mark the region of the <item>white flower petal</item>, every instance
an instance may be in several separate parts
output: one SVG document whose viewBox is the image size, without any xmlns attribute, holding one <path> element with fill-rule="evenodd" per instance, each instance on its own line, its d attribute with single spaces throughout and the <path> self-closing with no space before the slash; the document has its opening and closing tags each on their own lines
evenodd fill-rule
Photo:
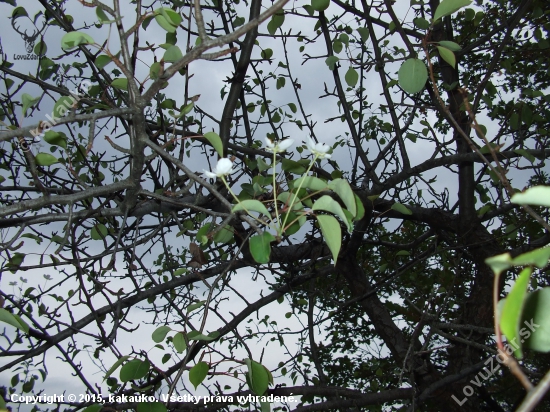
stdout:
<svg viewBox="0 0 550 412">
<path fill-rule="evenodd" d="M 312 137 L 308 137 L 308 140 L 306 144 L 309 150 L 317 157 L 321 159 L 328 158 L 332 157 L 331 156 L 331 155 L 326 153 L 330 150 L 330 146 L 326 144 L 322 143 L 316 143 L 310 138 Z"/>
<path fill-rule="evenodd" d="M 311 152 L 314 152 L 315 150 L 315 142 L 310 138 L 312 137 L 308 137 L 308 140 L 306 144 L 308 148 Z"/>
<path fill-rule="evenodd" d="M 230 174 L 234 172 L 233 163 L 230 159 L 226 158 L 221 158 L 218 162 L 212 172 L 203 170 L 205 176 L 209 178 L 223 177 Z"/>
<path fill-rule="evenodd" d="M 217 176 L 216 174 L 209 171 L 203 170 L 203 174 L 208 178 L 216 178 Z"/>
<path fill-rule="evenodd" d="M 287 139 L 274 143 L 269 138 L 265 138 L 266 145 L 265 149 L 270 152 L 279 153 L 281 153 L 285 151 L 294 143 L 294 139 Z"/>
<path fill-rule="evenodd" d="M 281 141 L 278 146 L 279 147 L 279 151 L 282 152 L 286 151 L 294 142 L 294 140 L 292 139 L 286 139 L 282 141 Z"/>
<path fill-rule="evenodd" d="M 227 175 L 233 172 L 233 163 L 230 159 L 226 158 L 221 158 L 218 162 L 214 171 L 217 176 L 219 177 L 223 175 Z"/>
</svg>

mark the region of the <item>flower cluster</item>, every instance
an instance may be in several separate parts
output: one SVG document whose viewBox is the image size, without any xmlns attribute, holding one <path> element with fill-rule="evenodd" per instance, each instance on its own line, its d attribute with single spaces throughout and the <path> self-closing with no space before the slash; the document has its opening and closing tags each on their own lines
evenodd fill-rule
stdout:
<svg viewBox="0 0 550 412">
<path fill-rule="evenodd" d="M 204 174 L 207 178 L 222 178 L 233 173 L 235 170 L 233 167 L 233 162 L 227 158 L 221 158 L 218 162 L 214 169 L 210 171 L 203 170 Z M 316 158 L 322 159 L 326 158 L 328 159 L 332 157 L 328 152 L 330 148 L 329 144 L 320 143 L 316 143 L 309 136 L 306 144 L 307 148 L 311 151 Z M 265 138 L 266 150 L 275 154 L 284 152 L 294 143 L 294 139 L 286 139 L 274 143 L 270 138 Z"/>
</svg>

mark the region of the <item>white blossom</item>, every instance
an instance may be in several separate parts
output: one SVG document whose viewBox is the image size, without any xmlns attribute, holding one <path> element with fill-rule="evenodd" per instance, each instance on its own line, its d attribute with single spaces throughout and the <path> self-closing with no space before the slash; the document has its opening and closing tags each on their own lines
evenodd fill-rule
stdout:
<svg viewBox="0 0 550 412">
<path fill-rule="evenodd" d="M 280 153 L 284 152 L 294 143 L 294 139 L 286 139 L 274 144 L 270 139 L 266 137 L 265 139 L 266 145 L 266 150 L 272 152 L 276 153 Z"/>
<path fill-rule="evenodd" d="M 205 176 L 209 178 L 213 178 L 222 177 L 230 174 L 234 172 L 233 163 L 230 159 L 226 158 L 220 158 L 216 166 L 212 172 L 203 170 Z"/>
<path fill-rule="evenodd" d="M 316 156 L 321 159 L 327 158 L 331 158 L 331 155 L 327 153 L 330 149 L 330 146 L 326 144 L 322 143 L 316 143 L 310 138 L 312 137 L 308 137 L 308 141 L 306 144 L 309 150 Z"/>
</svg>

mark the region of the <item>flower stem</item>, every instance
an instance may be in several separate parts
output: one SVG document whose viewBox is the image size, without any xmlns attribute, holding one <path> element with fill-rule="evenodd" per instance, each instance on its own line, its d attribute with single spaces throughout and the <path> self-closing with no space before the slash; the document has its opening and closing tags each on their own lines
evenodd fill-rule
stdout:
<svg viewBox="0 0 550 412">
<path fill-rule="evenodd" d="M 298 188 L 294 194 L 290 203 L 288 207 L 289 212 L 292 211 L 293 206 L 295 202 L 299 192 L 303 184 L 305 179 L 302 179 Z M 307 171 L 301 176 L 306 178 L 313 165 L 319 156 L 320 155 L 316 154 L 313 160 L 308 167 Z M 281 229 L 282 231 L 282 228 L 286 227 L 286 223 L 289 215 L 289 213 L 287 213 L 283 222 Z"/>
<path fill-rule="evenodd" d="M 220 178 L 223 182 L 230 193 L 238 204 L 242 203 L 240 201 L 234 193 L 231 188 L 228 184 L 224 176 L 221 176 Z M 244 210 L 249 214 L 250 214 L 247 209 L 243 207 Z"/>
<path fill-rule="evenodd" d="M 251 214 L 249 210 L 245 207 L 242 204 L 238 198 L 234 193 L 226 181 L 224 176 L 219 177 L 223 182 L 237 203 L 238 204 L 240 204 L 242 208 L 251 218 L 264 225 L 266 225 L 272 229 L 272 225 L 258 218 Z"/>
<path fill-rule="evenodd" d="M 273 197 L 275 209 L 276 218 L 277 226 L 277 234 L 279 237 L 282 233 L 282 228 L 280 225 L 278 208 L 277 199 L 277 194 L 276 173 L 276 152 L 277 151 L 273 150 L 273 185 Z"/>
</svg>

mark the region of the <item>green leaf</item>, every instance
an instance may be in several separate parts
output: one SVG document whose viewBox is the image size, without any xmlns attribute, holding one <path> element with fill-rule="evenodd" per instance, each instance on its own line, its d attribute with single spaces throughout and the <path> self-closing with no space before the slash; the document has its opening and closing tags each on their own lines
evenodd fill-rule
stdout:
<svg viewBox="0 0 550 412">
<path fill-rule="evenodd" d="M 91 44 L 95 43 L 92 37 L 86 33 L 75 31 L 67 33 L 62 37 L 61 44 L 61 48 L 66 51 L 76 48 L 80 45 Z"/>
<path fill-rule="evenodd" d="M 96 58 L 95 63 L 96 67 L 101 70 L 102 69 L 107 65 L 112 62 L 112 60 L 109 56 L 105 55 L 100 55 Z"/>
<path fill-rule="evenodd" d="M 187 347 L 187 345 L 185 341 L 185 338 L 182 332 L 179 332 L 174 335 L 172 342 L 174 346 L 174 347 L 178 353 L 182 353 Z"/>
<path fill-rule="evenodd" d="M 100 223 L 95 225 L 94 225 L 91 230 L 91 234 L 90 235 L 93 240 L 99 240 L 103 239 L 107 236 L 108 232 L 108 230 L 105 225 L 104 225 Z"/>
<path fill-rule="evenodd" d="M 422 91 L 428 78 L 428 74 L 426 66 L 420 59 L 410 58 L 405 61 L 401 66 L 398 73 L 398 77 L 399 83 L 405 92 L 412 94 Z"/>
<path fill-rule="evenodd" d="M 323 180 L 313 176 L 303 176 L 293 181 L 289 184 L 290 188 L 294 189 L 298 189 L 298 187 L 309 189 L 316 191 L 321 191 L 326 189 L 330 186 Z"/>
<path fill-rule="evenodd" d="M 237 16 L 234 20 L 233 22 L 233 26 L 234 28 L 242 26 L 245 22 L 246 21 L 244 17 Z"/>
<path fill-rule="evenodd" d="M 338 202 L 329 196 L 325 195 L 318 199 L 317 199 L 313 205 L 312 210 L 315 211 L 321 210 L 329 212 L 334 214 L 338 216 L 347 226 L 349 231 L 351 232 L 351 227 L 349 224 L 346 216 Z"/>
<path fill-rule="evenodd" d="M 348 211 L 355 217 L 357 213 L 356 201 L 355 196 L 347 180 L 339 178 L 334 180 L 329 183 L 328 187 L 338 195 L 345 205 Z"/>
<path fill-rule="evenodd" d="M 474 20 L 476 14 L 474 10 L 470 8 L 469 8 L 465 10 L 465 15 L 466 21 L 470 21 Z"/>
<path fill-rule="evenodd" d="M 261 54 L 261 58 L 264 59 L 268 60 L 269 59 L 273 56 L 273 50 L 269 48 L 262 50 Z"/>
<path fill-rule="evenodd" d="M 327 215 L 317 215 L 316 217 L 322 232 L 324 238 L 333 256 L 334 263 L 336 264 L 339 253 L 341 246 L 341 229 L 339 224 L 337 220 L 333 216 Z"/>
<path fill-rule="evenodd" d="M 537 266 L 539 268 L 543 268 L 547 265 L 550 258 L 550 247 L 543 247 L 522 254 L 513 259 L 512 262 L 513 264 L 518 266 L 531 265 Z"/>
<path fill-rule="evenodd" d="M 343 47 L 343 43 L 339 40 L 335 40 L 333 43 L 333 51 L 338 54 L 342 51 Z"/>
<path fill-rule="evenodd" d="M 200 228 L 197 232 L 195 236 L 198 241 L 203 245 L 207 243 L 209 239 L 208 237 L 208 233 L 210 232 L 212 224 L 210 223 L 206 223 L 205 225 Z"/>
<path fill-rule="evenodd" d="M 146 376 L 150 368 L 150 364 L 148 360 L 133 359 L 128 362 L 121 368 L 120 375 L 120 380 L 123 382 L 127 382 L 131 380 L 137 380 L 142 378 Z"/>
<path fill-rule="evenodd" d="M 67 96 L 63 96 L 59 99 L 58 99 L 56 103 L 54 104 L 53 113 L 54 118 L 60 118 L 62 117 L 71 110 L 76 103 L 76 100 L 72 97 Z"/>
<path fill-rule="evenodd" d="M 294 174 L 301 175 L 306 171 L 306 167 L 304 167 L 301 163 L 294 161 L 290 159 L 283 158 L 281 163 L 282 167 L 283 170 Z"/>
<path fill-rule="evenodd" d="M 269 375 L 266 368 L 261 364 L 251 359 L 245 359 L 244 361 L 248 368 L 247 378 L 247 382 L 252 392 L 259 396 L 261 396 L 267 391 L 269 383 Z"/>
<path fill-rule="evenodd" d="M 32 377 L 31 379 L 27 381 L 22 385 L 22 389 L 24 393 L 30 393 L 33 389 L 35 381 L 34 377 L 33 379 Z"/>
<path fill-rule="evenodd" d="M 310 5 L 304 5 L 303 7 L 309 15 L 309 16 L 313 16 L 315 11 Z"/>
<path fill-rule="evenodd" d="M 106 373 L 106 374 L 103 380 L 104 381 L 108 378 L 109 378 L 112 373 L 130 357 L 129 355 L 125 355 L 125 356 L 120 357 Z"/>
<path fill-rule="evenodd" d="M 203 306 L 207 302 L 204 300 L 192 304 L 187 307 L 186 312 L 189 313 Z"/>
<path fill-rule="evenodd" d="M 175 101 L 172 99 L 166 99 L 161 102 L 160 107 L 163 109 L 174 109 L 175 107 Z"/>
<path fill-rule="evenodd" d="M 29 333 L 29 328 L 28 324 L 21 319 L 18 315 L 10 313 L 6 309 L 0 308 L 0 321 L 11 325 L 20 330 L 26 333 Z"/>
<path fill-rule="evenodd" d="M 510 118 L 509 121 L 510 126 L 513 130 L 517 130 L 519 126 L 519 114 L 516 112 L 514 112 Z"/>
<path fill-rule="evenodd" d="M 26 116 L 26 113 L 28 109 L 36 104 L 40 99 L 40 97 L 33 98 L 33 97 L 26 93 L 23 93 L 21 97 L 22 97 L 22 108 L 23 116 Z"/>
<path fill-rule="evenodd" d="M 525 327 L 520 329 L 519 334 L 524 342 L 524 347 L 540 352 L 550 352 L 550 316 L 547 315 L 550 313 L 550 288 L 546 287 L 529 294 L 525 301 L 524 309 L 520 326 L 525 325 Z"/>
<path fill-rule="evenodd" d="M 271 216 L 266 208 L 263 203 L 257 200 L 253 199 L 247 199 L 249 200 L 244 200 L 232 207 L 232 213 L 242 210 L 259 212 L 270 218 Z"/>
<path fill-rule="evenodd" d="M 364 217 L 365 213 L 365 209 L 362 201 L 359 197 L 358 195 L 354 194 L 355 201 L 356 207 L 356 215 L 354 219 L 355 221 L 359 221 L 360 220 Z"/>
<path fill-rule="evenodd" d="M 206 377 L 208 373 L 209 369 L 209 365 L 204 361 L 200 361 L 194 366 L 193 366 L 189 372 L 189 378 L 190 382 L 194 385 L 195 389 L 201 384 Z"/>
<path fill-rule="evenodd" d="M 169 326 L 165 325 L 158 327 L 152 334 L 152 338 L 155 343 L 159 343 L 163 341 L 168 333 L 172 330 Z"/>
<path fill-rule="evenodd" d="M 207 342 L 215 340 L 219 335 L 218 331 L 210 333 L 209 335 L 205 335 L 199 332 L 200 331 L 193 330 L 195 331 L 190 331 L 187 335 L 188 339 L 191 340 L 203 341 L 207 341 Z"/>
<path fill-rule="evenodd" d="M 96 7 L 96 16 L 97 16 L 100 23 L 107 23 L 111 22 L 111 21 L 107 15 L 105 14 L 104 10 L 99 7 Z"/>
<path fill-rule="evenodd" d="M 281 27 L 285 20 L 285 16 L 284 11 L 279 11 L 273 15 L 270 21 L 267 26 L 268 31 L 270 35 L 274 35 L 276 31 L 279 27 Z"/>
<path fill-rule="evenodd" d="M 345 76 L 345 80 L 348 85 L 348 86 L 353 87 L 357 84 L 359 77 L 359 75 L 356 70 L 352 67 L 350 66 Z"/>
<path fill-rule="evenodd" d="M 289 103 L 288 105 L 290 109 L 293 113 L 296 113 L 297 112 L 297 108 L 295 104 L 293 103 Z"/>
<path fill-rule="evenodd" d="M 289 236 L 299 231 L 301 227 L 305 224 L 307 220 L 305 214 L 300 214 L 289 212 L 290 213 L 285 213 L 280 216 L 281 221 L 287 221 L 287 225 L 284 231 L 285 235 Z M 298 205 L 295 203 L 294 208 Z M 295 222 L 291 224 L 290 222 Z"/>
<path fill-rule="evenodd" d="M 369 39 L 370 35 L 368 28 L 364 27 L 358 27 L 357 30 L 360 36 L 363 43 L 364 43 Z"/>
<path fill-rule="evenodd" d="M 232 229 L 229 228 L 231 227 L 226 226 L 214 234 L 213 241 L 216 243 L 222 243 L 222 244 L 230 242 L 233 238 L 234 237 L 234 233 Z"/>
<path fill-rule="evenodd" d="M 318 11 L 322 11 L 326 10 L 329 6 L 330 4 L 330 0 L 312 0 L 311 2 L 311 6 L 314 10 Z"/>
<path fill-rule="evenodd" d="M 220 137 L 217 133 L 213 132 L 206 132 L 208 133 L 204 133 L 204 138 L 206 138 L 216 151 L 220 157 L 220 158 L 223 157 L 223 146 L 222 141 Z"/>
<path fill-rule="evenodd" d="M 192 111 L 194 107 L 194 102 L 192 102 L 183 107 L 183 108 L 178 116 L 178 118 L 180 118 L 186 115 Z"/>
<path fill-rule="evenodd" d="M 175 33 L 179 25 L 182 21 L 182 18 L 180 14 L 169 8 L 159 8 L 154 11 L 155 17 L 156 22 L 165 30 L 170 33 Z"/>
<path fill-rule="evenodd" d="M 349 36 L 345 33 L 341 33 L 339 36 L 339 40 L 347 46 L 345 47 L 349 47 Z"/>
<path fill-rule="evenodd" d="M 179 60 L 183 57 L 183 55 L 179 47 L 174 45 L 173 45 L 168 48 L 164 54 L 163 59 L 166 63 L 167 62 L 173 63 Z"/>
<path fill-rule="evenodd" d="M 159 10 L 164 18 L 171 24 L 176 27 L 180 25 L 183 19 L 180 14 L 176 12 L 170 8 L 161 8 L 157 10 Z"/>
<path fill-rule="evenodd" d="M 445 41 L 445 40 L 439 42 L 440 46 L 452 51 L 457 51 L 461 50 L 461 46 L 458 44 L 452 41 Z"/>
<path fill-rule="evenodd" d="M 485 145 L 479 149 L 481 154 L 490 154 L 492 150 L 494 151 L 498 151 L 498 149 L 499 145 L 495 143 L 491 142 L 490 141 L 488 145 Z M 478 137 L 482 138 L 480 137 L 478 133 Z M 482 127 L 482 125 L 479 126 Z"/>
<path fill-rule="evenodd" d="M 275 112 L 272 117 L 272 121 L 273 123 L 277 123 L 281 121 L 282 120 L 280 114 L 277 112 Z M 278 89 L 280 88 L 279 85 L 279 80 L 277 82 Z M 278 78 L 280 79 L 282 78 Z"/>
<path fill-rule="evenodd" d="M 532 125 L 533 117 L 533 113 L 531 109 L 527 104 L 523 104 L 522 107 L 521 114 L 521 118 L 524 123 L 528 126 Z"/>
<path fill-rule="evenodd" d="M 519 326 L 531 273 L 532 269 L 529 267 L 522 270 L 506 299 L 499 322 L 502 331 L 509 342 L 518 342 Z M 514 351 L 515 355 L 518 359 L 522 358 L 521 344 Z"/>
<path fill-rule="evenodd" d="M 64 239 L 61 236 L 55 235 L 53 237 L 52 235 L 51 241 L 58 244 L 62 244 L 64 243 Z"/>
<path fill-rule="evenodd" d="M 111 86 L 118 89 L 124 90 L 128 90 L 128 79 L 126 78 L 117 78 L 112 81 Z"/>
<path fill-rule="evenodd" d="M 254 259 L 257 263 L 264 264 L 269 262 L 271 250 L 270 243 L 276 239 L 270 232 L 264 231 L 262 235 L 255 235 L 251 237 L 249 241 L 249 245 L 250 251 Z"/>
<path fill-rule="evenodd" d="M 262 172 L 269 169 L 271 166 L 266 163 L 262 158 L 257 158 L 257 163 L 258 169 L 261 173 Z"/>
<path fill-rule="evenodd" d="M 150 72 L 149 74 L 151 79 L 154 80 L 158 79 L 161 67 L 161 66 L 160 62 L 154 62 L 150 67 Z"/>
<path fill-rule="evenodd" d="M 443 0 L 439 5 L 436 10 L 434 16 L 434 22 L 437 22 L 441 18 L 451 14 L 457 11 L 463 7 L 467 6 L 471 4 L 471 0 Z"/>
<path fill-rule="evenodd" d="M 530 205 L 543 206 L 550 207 L 550 187 L 546 186 L 535 186 L 528 189 L 521 193 L 517 193 L 512 196 L 511 201 L 513 203 L 521 205 Z"/>
<path fill-rule="evenodd" d="M 139 402 L 137 405 L 137 412 L 167 412 L 167 409 L 165 405 L 161 402 Z"/>
<path fill-rule="evenodd" d="M 406 250 L 401 250 L 396 253 L 396 256 L 410 256 L 410 252 Z"/>
<path fill-rule="evenodd" d="M 430 23 L 425 19 L 421 17 L 418 17 L 413 19 L 413 22 L 416 27 L 423 30 L 426 30 L 430 27 Z"/>
<path fill-rule="evenodd" d="M 52 155 L 47 153 L 38 153 L 35 157 L 36 163 L 41 166 L 49 166 L 54 164 L 59 163 L 58 159 L 56 158 Z"/>
<path fill-rule="evenodd" d="M 412 211 L 409 209 L 404 205 L 396 202 L 391 207 L 391 209 L 396 211 L 405 215 L 412 215 Z"/>
<path fill-rule="evenodd" d="M 50 130 L 46 132 L 44 136 L 44 140 L 51 145 L 56 145 L 62 147 L 66 149 L 67 147 L 67 136 L 62 132 L 58 132 Z"/>
<path fill-rule="evenodd" d="M 30 233 L 26 233 L 21 236 L 22 237 L 29 238 L 34 240 L 39 244 L 41 244 L 43 240 L 43 238 L 39 236 Z"/>
<path fill-rule="evenodd" d="M 526 150 L 524 149 L 515 149 L 514 152 L 522 156 L 532 163 L 533 164 L 536 160 L 537 159 Z"/>
<path fill-rule="evenodd" d="M 440 46 L 436 46 L 442 59 L 445 61 L 454 68 L 456 67 L 456 57 L 452 51 L 444 47 Z"/>
<path fill-rule="evenodd" d="M 47 50 L 47 46 L 45 42 L 41 41 L 39 41 L 35 46 L 33 50 L 33 51 L 36 55 L 43 56 L 46 54 Z"/>
<path fill-rule="evenodd" d="M 21 17 L 28 17 L 28 14 L 25 8 L 21 6 L 17 7 L 12 11 L 11 18 L 14 19 Z M 16 4 L 13 4 L 10 2 L 15 8 Z"/>
<path fill-rule="evenodd" d="M 331 71 L 334 70 L 335 66 L 335 65 L 339 60 L 340 59 L 336 56 L 329 56 L 325 61 L 325 62 Z"/>
<path fill-rule="evenodd" d="M 16 252 L 9 258 L 8 265 L 7 269 L 14 273 L 19 269 L 26 256 L 25 254 L 18 252 Z"/>
<path fill-rule="evenodd" d="M 484 262 L 491 267 L 496 276 L 500 275 L 503 271 L 508 269 L 512 265 L 512 261 L 510 253 L 505 253 L 499 255 L 488 258 Z"/>
</svg>

